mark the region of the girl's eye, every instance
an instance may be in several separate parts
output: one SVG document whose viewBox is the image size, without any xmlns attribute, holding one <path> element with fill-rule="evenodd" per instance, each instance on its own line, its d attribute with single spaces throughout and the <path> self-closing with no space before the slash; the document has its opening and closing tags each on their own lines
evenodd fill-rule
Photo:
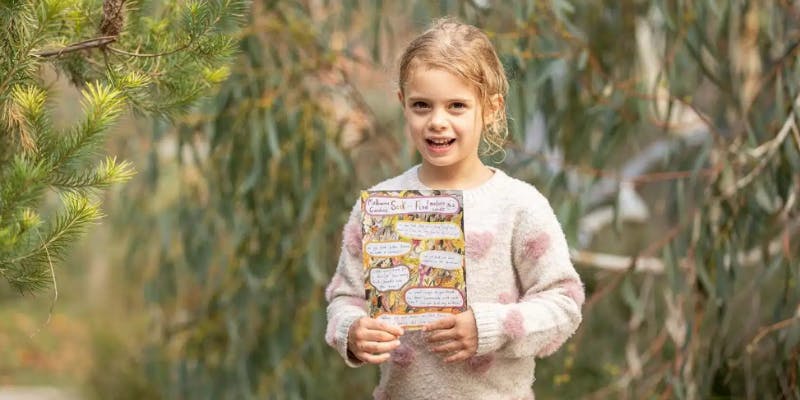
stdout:
<svg viewBox="0 0 800 400">
<path fill-rule="evenodd" d="M 461 102 L 451 103 L 451 108 L 459 110 L 463 110 L 463 109 L 467 108 L 467 104 Z"/>
<path fill-rule="evenodd" d="M 417 101 L 412 104 L 412 108 L 419 109 L 424 109 L 428 108 L 428 107 L 427 103 L 421 101 Z"/>
</svg>

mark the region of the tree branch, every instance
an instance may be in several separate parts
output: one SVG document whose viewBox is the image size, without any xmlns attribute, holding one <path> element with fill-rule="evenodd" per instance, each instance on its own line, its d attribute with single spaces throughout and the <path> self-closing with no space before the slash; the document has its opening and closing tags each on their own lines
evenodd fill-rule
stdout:
<svg viewBox="0 0 800 400">
<path fill-rule="evenodd" d="M 137 57 L 148 57 L 150 58 L 155 57 L 159 57 L 176 53 L 185 49 L 189 47 L 193 43 L 191 41 L 186 44 L 175 49 L 159 53 L 137 53 L 129 52 L 109 46 L 108 45 L 108 49 L 116 53 L 123 55 Z"/>
<path fill-rule="evenodd" d="M 795 119 L 795 115 L 793 109 L 796 107 L 800 107 L 800 94 L 794 98 L 793 107 L 781 128 L 774 138 L 762 144 L 748 152 L 750 156 L 759 159 L 758 164 L 743 177 L 725 189 L 721 195 L 720 200 L 729 198 L 748 185 L 760 174 L 777 151 L 783 142 L 793 130 L 797 130 Z"/>
<path fill-rule="evenodd" d="M 570 257 L 572 262 L 610 271 L 623 272 L 630 270 L 637 272 L 645 272 L 659 274 L 664 272 L 665 266 L 661 258 L 651 257 L 637 257 L 570 249 Z M 768 243 L 765 255 L 774 256 L 781 252 L 783 238 L 787 235 L 792 235 L 800 229 L 800 218 L 788 223 L 783 233 Z M 735 256 L 739 264 L 743 267 L 752 267 L 758 265 L 763 260 L 764 254 L 760 245 L 745 251 L 740 251 Z M 645 251 L 645 255 L 651 251 Z"/>
<path fill-rule="evenodd" d="M 676 139 L 661 139 L 650 144 L 641 152 L 633 157 L 622 167 L 618 177 L 604 177 L 591 188 L 587 196 L 586 207 L 591 208 L 600 204 L 617 193 L 620 182 L 635 179 L 644 174 L 658 164 L 663 163 L 665 158 L 679 146 L 698 147 L 706 143 L 709 135 L 707 130 L 698 130 Z"/>
<path fill-rule="evenodd" d="M 60 57 L 65 54 L 88 49 L 103 47 L 118 40 L 116 36 L 105 36 L 101 37 L 90 39 L 72 44 L 59 49 L 47 50 L 32 53 L 33 55 L 44 58 L 55 57 Z"/>
<path fill-rule="evenodd" d="M 124 24 L 124 6 L 125 0 L 104 0 L 103 5 L 103 19 L 100 25 L 100 32 L 107 36 L 118 36 L 121 31 Z"/>
<path fill-rule="evenodd" d="M 570 257 L 573 262 L 581 264 L 588 265 L 601 269 L 619 272 L 624 272 L 630 270 L 637 272 L 647 272 L 659 274 L 664 272 L 664 264 L 660 259 L 653 257 L 649 257 L 637 258 L 629 256 L 625 256 L 572 249 L 570 252 Z"/>
<path fill-rule="evenodd" d="M 746 348 L 747 353 L 751 353 L 756 350 L 756 346 L 760 341 L 763 337 L 772 332 L 786 328 L 799 321 L 800 321 L 800 313 L 796 314 L 796 315 L 768 326 L 760 328 L 757 334 L 751 341 Z M 800 308 L 797 309 L 800 311 Z"/>
</svg>

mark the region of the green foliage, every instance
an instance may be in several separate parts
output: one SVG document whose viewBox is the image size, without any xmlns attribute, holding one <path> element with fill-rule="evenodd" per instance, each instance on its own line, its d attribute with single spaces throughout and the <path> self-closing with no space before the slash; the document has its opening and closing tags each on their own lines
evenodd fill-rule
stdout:
<svg viewBox="0 0 800 400">
<path fill-rule="evenodd" d="M 325 327 L 323 288 L 331 274 L 331 261 L 339 249 L 338 235 L 347 215 L 343 214 L 355 201 L 353 165 L 342 145 L 343 131 L 331 115 L 333 102 L 340 101 L 353 108 L 357 98 L 339 95 L 349 84 L 336 76 L 335 55 L 322 46 L 320 32 L 332 27 L 318 25 L 303 10 L 287 5 L 277 5 L 253 16 L 252 26 L 260 26 L 241 39 L 242 54 L 215 100 L 178 127 L 176 160 L 159 163 L 156 181 L 138 183 L 147 187 L 162 187 L 159 197 L 170 199 L 148 213 L 119 213 L 113 222 L 119 226 L 158 226 L 158 235 L 143 230 L 119 231 L 132 245 L 126 263 L 148 265 L 154 246 L 158 268 L 152 271 L 144 289 L 146 299 L 159 309 L 158 338 L 148 347 L 145 373 L 160 386 L 162 396 L 201 399 L 283 396 L 289 398 L 340 398 L 370 391 L 376 376 L 374 370 L 364 369 L 346 374 L 320 373 L 325 370 L 342 371 L 345 366 L 322 343 Z M 130 187 L 131 206 L 144 203 L 144 187 Z M 177 173 L 182 179 L 159 182 Z M 163 134 L 156 130 L 154 141 Z"/>
<path fill-rule="evenodd" d="M 0 60 L 0 276 L 22 293 L 46 287 L 54 279 L 53 264 L 62 258 L 68 244 L 75 241 L 100 215 L 98 193 L 112 184 L 128 180 L 133 174 L 132 164 L 108 157 L 103 161 L 96 160 L 109 130 L 128 106 L 135 111 L 165 116 L 178 115 L 210 88 L 224 79 L 226 65 L 233 52 L 235 39 L 232 35 L 244 13 L 245 1 L 178 2 L 46 0 L 4 1 L 0 13 L 0 51 L 4 55 Z M 55 128 L 49 112 L 50 84 L 42 80 L 40 72 L 49 65 L 59 68 L 81 91 L 82 118 L 67 129 Z M 60 193 L 62 210 L 52 217 L 40 217 L 46 194 Z M 158 32 L 142 21 L 156 22 L 170 30 Z"/>
<path fill-rule="evenodd" d="M 370 2 L 353 0 L 340 2 L 259 2 L 241 43 L 242 55 L 230 71 L 231 78 L 211 104 L 183 121 L 175 132 L 155 131 L 146 181 L 131 186 L 114 222 L 128 243 L 127 260 L 131 275 L 146 280 L 144 292 L 159 335 L 147 343 L 144 370 L 167 398 L 365 398 L 375 382 L 376 369 L 349 370 L 323 342 L 324 312 L 323 287 L 334 269 L 340 242 L 339 231 L 359 190 L 410 165 L 397 107 L 372 100 L 386 97 L 360 90 L 355 81 L 376 84 L 363 74 L 394 80 L 387 72 L 405 43 L 432 18 L 452 13 L 485 29 L 494 40 L 513 83 L 507 102 L 513 139 L 501 167 L 545 191 L 560 216 L 588 293 L 583 327 L 557 355 L 538 363 L 536 393 L 542 398 L 800 398 L 797 385 L 800 332 L 798 258 L 800 159 L 797 7 L 783 2 L 666 2 L 662 1 L 568 2 Z M 172 159 L 163 159 L 154 148 L 173 140 L 179 145 Z M 602 228 L 590 229 L 589 216 L 606 218 Z M 644 215 L 634 212 L 630 196 L 646 205 Z M 353 120 L 367 120 L 363 129 L 352 129 Z M 210 69 L 206 76 L 224 76 L 228 72 Z"/>
<path fill-rule="evenodd" d="M 39 217 L 29 209 L 23 210 L 17 224 L 19 231 L 11 233 L 16 239 L 21 237 L 26 242 L 13 242 L 17 251 L 14 256 L 3 260 L 3 272 L 11 285 L 21 291 L 38 289 L 50 283 L 50 271 L 42 266 L 52 265 L 52 259 L 62 254 L 68 244 L 85 231 L 87 225 L 98 219 L 101 215 L 97 204 L 90 203 L 87 198 L 68 193 L 63 196 L 62 201 L 64 208 L 63 212 L 56 216 L 50 227 L 45 230 L 45 234 L 39 237 L 34 237 L 26 232 L 34 232 L 39 234 L 38 227 Z"/>
<path fill-rule="evenodd" d="M 111 397 L 122 400 L 159 399 L 158 388 L 142 374 L 138 362 L 140 355 L 135 353 L 126 339 L 130 336 L 115 332 L 108 325 L 95 327 L 92 331 L 91 344 L 93 357 L 92 362 L 102 367 L 94 369 L 88 379 L 88 394 L 94 398 L 106 398 Z"/>
</svg>

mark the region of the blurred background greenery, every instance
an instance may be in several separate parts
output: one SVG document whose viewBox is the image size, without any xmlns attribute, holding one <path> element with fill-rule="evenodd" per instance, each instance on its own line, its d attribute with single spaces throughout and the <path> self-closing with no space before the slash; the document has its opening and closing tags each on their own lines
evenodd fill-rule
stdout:
<svg viewBox="0 0 800 400">
<path fill-rule="evenodd" d="M 312 399 L 367 398 L 377 380 L 377 368 L 349 369 L 323 341 L 325 322 L 324 290 L 340 250 L 340 231 L 358 191 L 419 162 L 404 136 L 396 92 L 396 61 L 405 44 L 434 18 L 452 14 L 485 30 L 494 41 L 512 84 L 507 102 L 512 136 L 504 159 L 485 160 L 537 186 L 552 201 L 573 249 L 572 258 L 588 289 L 580 331 L 557 354 L 539 362 L 535 390 L 540 398 L 800 398 L 800 290 L 798 286 L 800 161 L 800 2 L 786 0 L 766 1 L 525 1 L 457 0 L 396 2 L 351 0 L 253 1 L 238 53 L 229 78 L 213 97 L 173 123 L 130 115 L 109 134 L 108 152 L 133 162 L 139 175 L 104 196 L 106 216 L 57 269 L 60 296 L 48 324 L 49 293 L 22 297 L 0 282 L 0 385 L 52 384 L 79 388 L 85 397 L 199 399 L 238 398 Z M 75 94 L 65 82 L 58 108 L 69 114 Z"/>
</svg>

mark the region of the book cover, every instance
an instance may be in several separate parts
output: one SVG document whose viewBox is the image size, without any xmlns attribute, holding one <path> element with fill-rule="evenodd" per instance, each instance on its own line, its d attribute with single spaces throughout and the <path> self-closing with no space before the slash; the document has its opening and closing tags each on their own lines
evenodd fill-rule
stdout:
<svg viewBox="0 0 800 400">
<path fill-rule="evenodd" d="M 370 316 L 402 326 L 407 329 L 416 329 L 449 313 L 455 314 L 466 310 L 465 247 L 463 228 L 463 199 L 461 191 L 361 191 L 363 264 L 365 273 L 365 286 Z"/>
</svg>

